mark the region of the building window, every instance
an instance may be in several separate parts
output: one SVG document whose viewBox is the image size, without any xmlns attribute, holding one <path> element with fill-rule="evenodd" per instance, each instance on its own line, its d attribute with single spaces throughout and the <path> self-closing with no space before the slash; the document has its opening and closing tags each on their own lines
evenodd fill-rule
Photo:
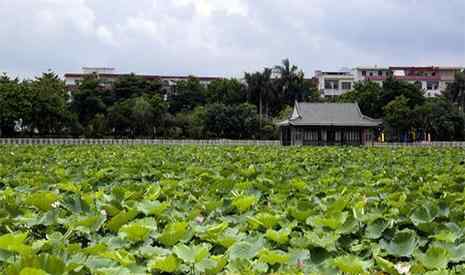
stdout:
<svg viewBox="0 0 465 275">
<path fill-rule="evenodd" d="M 373 76 L 373 72 L 371 72 L 370 71 L 369 76 Z"/>
<path fill-rule="evenodd" d="M 342 85 L 342 90 L 351 90 L 352 88 L 352 83 L 350 82 L 342 82 L 341 87 Z"/>
<path fill-rule="evenodd" d="M 434 76 L 436 76 L 436 72 L 434 70 L 431 75 Z"/>
<path fill-rule="evenodd" d="M 380 69 L 378 72 L 378 76 L 382 76 L 382 71 Z"/>
<path fill-rule="evenodd" d="M 325 80 L 325 89 L 332 89 L 331 81 L 327 80 Z"/>
<path fill-rule="evenodd" d="M 362 71 L 362 76 L 366 76 L 367 72 L 366 71 Z"/>
<path fill-rule="evenodd" d="M 325 89 L 332 90 L 338 90 L 339 88 L 338 81 L 336 80 L 325 80 Z"/>
<path fill-rule="evenodd" d="M 437 90 L 439 85 L 440 84 L 436 81 L 428 81 L 427 84 L 427 90 Z"/>
</svg>

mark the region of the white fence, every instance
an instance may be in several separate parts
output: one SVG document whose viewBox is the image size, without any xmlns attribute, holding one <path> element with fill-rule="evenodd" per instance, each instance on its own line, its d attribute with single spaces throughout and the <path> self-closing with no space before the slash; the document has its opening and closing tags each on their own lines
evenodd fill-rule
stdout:
<svg viewBox="0 0 465 275">
<path fill-rule="evenodd" d="M 232 140 L 226 139 L 204 140 L 184 139 L 180 140 L 170 139 L 80 139 L 66 138 L 62 139 L 54 138 L 0 138 L 0 145 L 84 145 L 109 145 L 113 144 L 118 145 L 228 145 L 233 146 L 237 145 L 268 146 L 275 146 L 280 145 L 280 140 Z M 459 141 L 455 141 L 451 142 L 426 142 L 404 143 L 378 143 L 378 142 L 366 144 L 369 147 L 385 147 L 389 148 L 412 147 L 450 147 L 465 148 L 465 142 Z"/>
<path fill-rule="evenodd" d="M 54 145 L 109 145 L 113 144 L 118 145 L 232 145 L 230 146 L 239 145 L 280 145 L 280 140 L 230 140 L 226 139 L 208 140 L 196 140 L 186 139 L 182 140 L 166 139 L 78 139 L 68 138 L 64 139 L 46 138 L 0 138 L 0 145 Z"/>
<path fill-rule="evenodd" d="M 380 143 L 376 142 L 371 144 L 367 144 L 367 146 L 378 147 L 398 148 L 403 147 L 450 147 L 465 148 L 465 142 L 461 141 L 449 141 L 451 142 L 443 141 L 436 141 L 432 142 L 424 142 L 402 143 Z"/>
</svg>

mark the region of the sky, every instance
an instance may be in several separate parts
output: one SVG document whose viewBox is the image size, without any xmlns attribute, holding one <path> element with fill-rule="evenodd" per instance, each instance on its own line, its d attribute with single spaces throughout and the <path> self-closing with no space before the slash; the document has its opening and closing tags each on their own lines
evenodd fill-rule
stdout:
<svg viewBox="0 0 465 275">
<path fill-rule="evenodd" d="M 315 70 L 337 70 L 363 65 L 456 65 L 465 66 L 465 0 L 230 0 L 0 0 L 0 72 L 6 72 L 13 76 L 32 77 L 51 69 L 61 75 L 66 72 L 79 72 L 82 66 L 101 67 L 114 67 L 120 73 L 130 72 L 152 74 L 241 77 L 245 71 L 250 72 L 279 64 L 283 58 L 287 58 L 305 72 L 306 76 L 312 76 Z"/>
</svg>

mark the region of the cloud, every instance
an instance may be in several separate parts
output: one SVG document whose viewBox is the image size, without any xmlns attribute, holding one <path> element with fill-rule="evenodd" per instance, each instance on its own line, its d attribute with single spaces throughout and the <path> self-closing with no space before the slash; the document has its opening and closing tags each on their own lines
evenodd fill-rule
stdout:
<svg viewBox="0 0 465 275">
<path fill-rule="evenodd" d="M 105 0 L 0 0 L 0 46 L 0 70 L 27 76 L 35 75 L 50 68 L 62 73 L 69 71 L 79 71 L 81 66 L 115 66 L 119 71 L 161 74 L 184 74 L 240 76 L 243 72 L 256 70 L 279 63 L 282 58 L 288 57 L 310 76 L 315 69 L 336 70 L 342 67 L 352 67 L 358 65 L 395 64 L 431 65 L 435 64 L 465 65 L 465 2 L 461 0 L 436 1 L 432 0 L 350 0 L 346 1 L 330 0 L 256 0 L 252 1 L 240 0 L 114 0 L 110 2 Z"/>
</svg>

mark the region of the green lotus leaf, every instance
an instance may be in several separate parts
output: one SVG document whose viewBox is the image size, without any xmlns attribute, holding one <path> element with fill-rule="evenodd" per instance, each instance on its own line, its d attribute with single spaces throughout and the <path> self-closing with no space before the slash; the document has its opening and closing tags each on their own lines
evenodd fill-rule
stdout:
<svg viewBox="0 0 465 275">
<path fill-rule="evenodd" d="M 339 212 L 331 214 L 328 216 L 320 216 L 310 217 L 307 219 L 308 223 L 315 227 L 326 227 L 330 228 L 334 230 L 338 229 L 342 227 L 346 221 L 348 217 L 348 212 Z"/>
<path fill-rule="evenodd" d="M 304 237 L 306 242 L 307 241 L 311 246 L 316 247 L 320 247 L 324 248 L 329 251 L 336 251 L 336 244 L 341 235 L 336 232 L 327 232 L 316 230 L 314 231 L 305 232 Z"/>
<path fill-rule="evenodd" d="M 429 269 L 442 269 L 446 268 L 450 258 L 449 252 L 445 248 L 439 247 L 429 247 L 425 254 L 420 252 L 415 254 L 415 258 L 421 262 L 423 266 L 424 266 Z"/>
<path fill-rule="evenodd" d="M 148 265 L 148 269 L 151 271 L 159 271 L 171 273 L 175 272 L 178 268 L 179 263 L 178 262 L 175 256 L 171 255 L 167 256 L 156 257 L 149 261 Z"/>
<path fill-rule="evenodd" d="M 276 225 L 277 225 L 281 218 L 279 215 L 273 215 L 269 213 L 263 213 L 261 212 L 252 218 L 250 218 L 250 223 L 256 225 L 265 227 L 267 229 L 271 229 Z"/>
<path fill-rule="evenodd" d="M 22 254 L 28 254 L 32 252 L 32 247 L 25 244 L 24 243 L 28 235 L 25 233 L 19 233 L 13 234 L 7 234 L 0 236 L 0 249 L 12 252 L 14 252 Z"/>
<path fill-rule="evenodd" d="M 114 251 L 106 251 L 99 254 L 99 256 L 110 259 L 118 263 L 123 266 L 127 267 L 136 262 L 136 258 L 130 253 L 128 251 L 122 250 L 116 250 Z"/>
<path fill-rule="evenodd" d="M 242 196 L 238 196 L 233 200 L 232 205 L 234 206 L 242 213 L 246 211 L 252 207 L 256 202 L 257 204 L 258 199 L 257 197 L 252 195 L 246 196 L 240 195 Z"/>
<path fill-rule="evenodd" d="M 153 215 L 158 217 L 162 215 L 170 206 L 170 202 L 164 202 L 160 203 L 159 201 L 144 201 L 139 203 L 138 202 L 137 208 L 138 210 L 148 216 Z"/>
<path fill-rule="evenodd" d="M 333 260 L 333 265 L 343 272 L 350 274 L 360 274 L 364 272 L 369 268 L 371 264 L 369 262 L 365 261 L 364 261 L 358 257 L 353 255 L 349 255 L 345 256 L 341 256 L 337 257 Z"/>
<path fill-rule="evenodd" d="M 122 211 L 108 221 L 106 225 L 106 228 L 113 232 L 118 232 L 121 227 L 126 224 L 132 220 L 137 216 L 138 212 L 136 209 L 131 209 L 127 211 Z"/>
<path fill-rule="evenodd" d="M 407 229 L 400 231 L 396 232 L 394 236 L 390 241 L 386 241 L 382 239 L 380 242 L 381 247 L 386 250 L 387 253 L 394 256 L 402 257 L 411 255 L 415 249 L 417 245 L 417 238 L 415 232 L 411 230 Z"/>
<path fill-rule="evenodd" d="M 136 224 L 125 225 L 118 231 L 122 234 L 124 238 L 126 238 L 131 241 L 135 242 L 142 241 L 146 240 L 149 236 L 151 231 L 151 229 L 143 225 L 135 223 Z"/>
<path fill-rule="evenodd" d="M 158 238 L 158 239 L 163 245 L 168 246 L 172 246 L 184 238 L 185 238 L 188 232 L 188 223 L 182 222 L 179 222 L 175 223 L 171 223 L 166 226 L 161 234 Z"/>
<path fill-rule="evenodd" d="M 215 261 L 215 266 L 211 268 L 206 268 L 207 274 L 217 274 L 221 272 L 223 270 L 227 263 L 226 257 L 223 255 L 216 255 L 211 257 L 211 260 Z"/>
<path fill-rule="evenodd" d="M 375 258 L 376 266 L 384 272 L 385 272 L 392 275 L 399 275 L 399 273 L 397 269 L 396 268 L 395 264 L 389 261 L 378 256 L 375 256 Z"/>
<path fill-rule="evenodd" d="M 254 242 L 249 242 L 241 241 L 236 243 L 232 246 L 229 249 L 229 256 L 231 260 L 240 259 L 250 259 L 254 258 L 263 247 L 264 243 L 262 239 L 260 239 Z"/>
<path fill-rule="evenodd" d="M 274 250 L 264 249 L 259 252 L 259 260 L 264 263 L 271 264 L 269 265 L 280 264 L 284 264 L 288 262 L 289 260 L 289 255 L 283 251 L 279 250 Z"/>
<path fill-rule="evenodd" d="M 275 242 L 282 245 L 288 243 L 289 239 L 289 235 L 291 232 L 292 231 L 286 228 L 278 231 L 270 229 L 267 230 L 265 234 L 265 236 L 266 238 Z"/>
<path fill-rule="evenodd" d="M 173 253 L 175 253 L 177 257 L 183 260 L 184 262 L 192 264 L 201 262 L 204 258 L 208 257 L 210 248 L 208 245 L 204 244 L 196 246 L 189 247 L 189 246 L 182 244 L 177 244 L 173 249 Z"/>
<path fill-rule="evenodd" d="M 429 205 L 421 205 L 415 209 L 410 217 L 411 221 L 417 226 L 421 224 L 427 224 L 432 222 L 439 214 L 439 209 L 437 206 Z"/>
<path fill-rule="evenodd" d="M 60 199 L 60 197 L 57 193 L 53 192 L 51 192 L 39 191 L 32 194 L 26 199 L 25 203 L 32 206 L 36 207 L 42 211 L 46 212 L 47 211 L 51 210 L 53 208 L 52 204 L 56 202 Z"/>
<path fill-rule="evenodd" d="M 378 239 L 383 235 L 381 234 L 386 230 L 388 226 L 388 222 L 386 220 L 382 219 L 378 219 L 373 222 L 367 225 L 365 232 L 365 236 L 370 239 Z"/>
<path fill-rule="evenodd" d="M 19 274 L 20 275 L 48 275 L 50 274 L 41 269 L 34 268 L 28 267 L 24 267 Z"/>
</svg>

